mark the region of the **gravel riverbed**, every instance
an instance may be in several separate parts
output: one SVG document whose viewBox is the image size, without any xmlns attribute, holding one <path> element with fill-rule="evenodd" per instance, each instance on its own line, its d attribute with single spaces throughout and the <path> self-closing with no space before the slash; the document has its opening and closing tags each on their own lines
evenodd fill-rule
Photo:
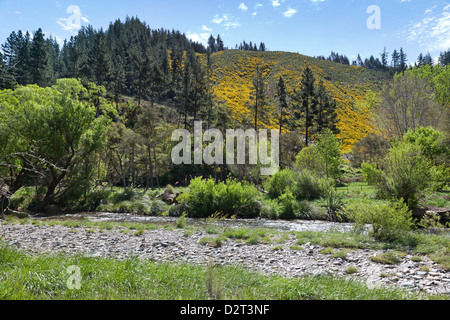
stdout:
<svg viewBox="0 0 450 320">
<path fill-rule="evenodd" d="M 138 236 L 131 233 L 121 232 L 120 228 L 98 231 L 81 228 L 70 228 L 62 226 L 37 226 L 30 224 L 1 224 L 0 229 L 0 237 L 2 241 L 33 253 L 49 253 L 82 254 L 94 257 L 112 257 L 121 259 L 133 256 L 154 261 L 186 262 L 199 264 L 214 263 L 222 265 L 239 265 L 268 274 L 276 274 L 289 277 L 298 277 L 307 275 L 330 274 L 356 279 L 366 282 L 369 288 L 392 285 L 411 290 L 418 290 L 433 294 L 450 294 L 450 272 L 445 271 L 432 261 L 425 257 L 419 262 L 412 261 L 412 255 L 401 256 L 401 263 L 394 265 L 386 265 L 373 262 L 370 258 L 384 252 L 380 250 L 350 250 L 345 258 L 335 258 L 320 252 L 325 248 L 307 243 L 294 250 L 290 248 L 296 244 L 296 239 L 293 235 L 281 244 L 262 244 L 252 245 L 229 239 L 225 240 L 220 247 L 216 248 L 198 243 L 209 234 L 199 231 L 186 235 L 184 230 L 177 229 L 173 230 L 163 228 L 144 232 Z M 351 269 L 358 271 L 350 275 L 347 271 Z"/>
</svg>

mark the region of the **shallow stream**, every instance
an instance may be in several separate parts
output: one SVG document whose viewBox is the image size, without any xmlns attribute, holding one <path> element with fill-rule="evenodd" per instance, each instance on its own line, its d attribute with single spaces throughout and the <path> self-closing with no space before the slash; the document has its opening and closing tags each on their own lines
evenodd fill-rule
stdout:
<svg viewBox="0 0 450 320">
<path fill-rule="evenodd" d="M 325 221 L 317 221 L 295 220 L 290 221 L 261 219 L 227 219 L 213 221 L 214 224 L 220 227 L 230 227 L 239 228 L 243 227 L 258 228 L 271 228 L 283 231 L 315 231 L 319 232 L 334 231 L 338 231 L 343 232 L 352 230 L 352 224 L 337 223 L 333 223 Z M 55 216 L 39 219 L 55 219 L 80 220 L 85 219 L 96 222 L 126 222 L 141 223 L 164 224 L 164 225 L 171 224 L 175 225 L 178 218 L 174 217 L 161 217 L 141 216 L 132 214 L 116 213 L 82 213 L 78 214 L 71 214 Z M 204 226 L 212 222 L 204 219 L 199 219 L 187 218 L 187 225 Z"/>
</svg>

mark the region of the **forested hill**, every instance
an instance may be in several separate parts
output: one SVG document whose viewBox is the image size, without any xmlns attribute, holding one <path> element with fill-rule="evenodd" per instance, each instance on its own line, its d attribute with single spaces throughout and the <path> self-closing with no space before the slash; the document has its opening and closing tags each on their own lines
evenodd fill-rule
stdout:
<svg viewBox="0 0 450 320">
<path fill-rule="evenodd" d="M 179 31 L 158 29 L 153 31 L 148 25 L 136 18 L 128 18 L 124 21 L 117 20 L 105 30 L 95 30 L 91 27 L 83 27 L 76 36 L 65 41 L 61 49 L 56 41 L 46 37 L 39 29 L 34 35 L 14 31 L 2 46 L 3 53 L 0 59 L 0 88 L 12 88 L 18 85 L 37 84 L 43 87 L 53 85 L 58 78 L 79 78 L 85 83 L 94 83 L 106 88 L 107 96 L 118 105 L 126 97 L 134 98 L 139 107 L 143 100 L 175 107 L 185 119 L 201 119 L 200 115 L 211 114 L 207 109 L 223 104 L 233 115 L 233 119 L 244 127 L 251 127 L 254 110 L 254 81 L 257 70 L 261 70 L 261 76 L 264 83 L 264 105 L 260 111 L 260 127 L 279 128 L 280 108 L 277 93 L 277 84 L 281 76 L 285 80 L 288 106 L 285 118 L 297 122 L 293 115 L 298 103 L 293 100 L 294 90 L 301 90 L 301 79 L 307 66 L 312 70 L 316 84 L 322 82 L 325 90 L 337 104 L 338 127 L 344 143 L 343 148 L 346 152 L 351 146 L 371 132 L 370 113 L 366 106 L 365 99 L 367 93 L 381 86 L 390 76 L 386 73 L 310 57 L 295 53 L 254 50 L 228 50 L 218 36 L 218 45 L 210 44 L 209 48 L 191 41 Z M 211 52 L 210 47 L 217 48 Z M 260 47 L 266 48 L 263 42 Z M 210 41 L 216 40 L 211 36 Z"/>
</svg>

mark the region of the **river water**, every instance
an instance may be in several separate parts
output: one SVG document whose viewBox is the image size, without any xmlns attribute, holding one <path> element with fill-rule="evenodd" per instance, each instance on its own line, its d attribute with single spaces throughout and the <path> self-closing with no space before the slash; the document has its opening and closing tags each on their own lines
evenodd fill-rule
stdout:
<svg viewBox="0 0 450 320">
<path fill-rule="evenodd" d="M 313 231 L 322 232 L 333 231 L 344 232 L 352 230 L 353 225 L 344 223 L 333 223 L 325 221 L 294 220 L 290 221 L 261 219 L 229 219 L 212 221 L 208 221 L 204 219 L 199 219 L 187 218 L 187 225 L 204 226 L 212 223 L 219 227 L 232 227 L 239 228 L 243 227 L 256 228 L 269 228 L 284 231 Z M 174 217 L 164 217 L 142 216 L 132 214 L 120 213 L 103 213 L 86 213 L 63 215 L 40 219 L 71 219 L 80 220 L 85 219 L 96 222 L 126 222 L 141 223 L 164 224 L 175 225 L 178 218 Z"/>
</svg>

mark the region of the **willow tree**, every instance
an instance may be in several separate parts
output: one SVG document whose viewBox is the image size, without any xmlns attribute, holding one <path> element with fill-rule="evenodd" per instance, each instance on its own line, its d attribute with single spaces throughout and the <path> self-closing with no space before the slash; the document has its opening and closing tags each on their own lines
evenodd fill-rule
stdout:
<svg viewBox="0 0 450 320">
<path fill-rule="evenodd" d="M 61 79 L 54 87 L 41 88 L 35 85 L 20 87 L 14 91 L 7 91 L 0 96 L 2 106 L 0 128 L 0 171 L 12 178 L 8 184 L 9 190 L 15 192 L 22 187 L 25 179 L 34 172 L 36 185 L 43 187 L 45 191 L 39 199 L 37 209 L 42 210 L 49 205 L 56 202 L 75 190 L 79 191 L 81 185 L 86 186 L 85 180 L 90 178 L 85 176 L 80 176 L 80 166 L 90 159 L 90 156 L 102 147 L 109 121 L 105 116 L 96 117 L 96 110 L 94 106 L 80 99 L 88 93 L 79 81 L 71 79 Z"/>
</svg>

